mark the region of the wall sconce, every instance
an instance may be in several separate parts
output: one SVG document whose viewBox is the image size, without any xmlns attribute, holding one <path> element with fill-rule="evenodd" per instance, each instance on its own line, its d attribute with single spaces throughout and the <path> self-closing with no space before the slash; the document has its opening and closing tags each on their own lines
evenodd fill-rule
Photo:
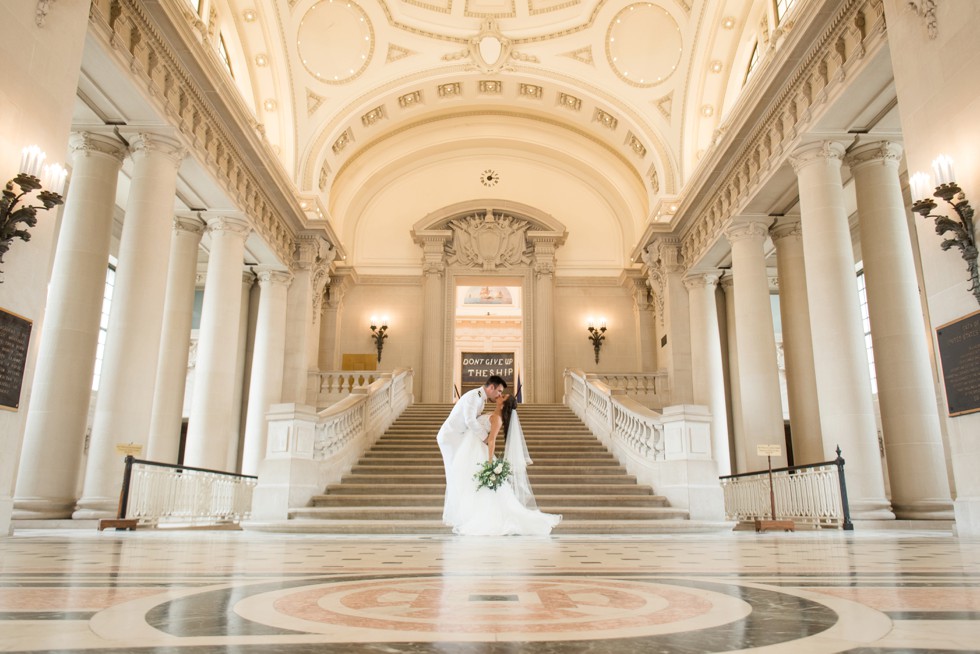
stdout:
<svg viewBox="0 0 980 654">
<path fill-rule="evenodd" d="M 50 209 L 63 203 L 62 192 L 66 175 L 65 169 L 58 164 L 42 166 L 46 155 L 36 145 L 23 148 L 19 174 L 7 182 L 0 198 L 0 265 L 14 238 L 19 238 L 26 242 L 30 240 L 29 229 L 37 224 L 36 213 L 39 209 Z M 42 205 L 30 205 L 17 207 L 24 197 L 37 190 L 37 199 Z M 19 193 L 14 190 L 15 184 L 19 189 Z M 22 222 L 26 227 L 20 228 Z"/>
<path fill-rule="evenodd" d="M 920 172 L 913 174 L 909 179 L 913 201 L 912 210 L 925 218 L 932 218 L 936 225 L 936 233 L 942 236 L 949 232 L 953 232 L 953 238 L 942 239 L 940 246 L 944 252 L 955 246 L 959 248 L 962 257 L 967 263 L 971 284 L 970 290 L 976 300 L 980 304 L 980 272 L 978 272 L 978 253 L 974 231 L 974 212 L 961 189 L 955 182 L 952 159 L 941 154 L 932 164 L 935 179 L 938 184 L 931 195 L 946 201 L 954 210 L 959 220 L 943 215 L 934 215 L 930 213 L 937 205 L 928 195 L 928 190 L 931 184 L 928 174 Z"/>
<path fill-rule="evenodd" d="M 607 329 L 605 317 L 599 317 L 599 328 L 595 327 L 596 323 L 594 318 L 588 317 L 588 326 L 589 338 L 592 342 L 595 354 L 595 361 L 598 365 L 600 351 L 605 337 L 604 335 Z"/>
<path fill-rule="evenodd" d="M 387 333 L 388 327 L 388 317 L 386 316 L 382 317 L 380 328 L 378 325 L 378 318 L 372 315 L 370 327 L 372 333 L 371 337 L 374 341 L 376 345 L 378 356 L 377 360 L 380 364 L 384 342 L 388 337 Z"/>
</svg>

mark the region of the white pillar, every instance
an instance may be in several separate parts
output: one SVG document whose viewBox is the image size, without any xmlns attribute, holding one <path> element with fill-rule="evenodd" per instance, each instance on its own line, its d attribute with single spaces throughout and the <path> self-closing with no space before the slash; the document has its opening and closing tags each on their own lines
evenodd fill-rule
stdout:
<svg viewBox="0 0 980 654">
<path fill-rule="evenodd" d="M 692 361 L 693 404 L 706 405 L 711 413 L 711 433 L 712 455 L 717 467 L 718 475 L 731 475 L 731 461 L 730 457 L 720 332 L 718 309 L 715 296 L 720 276 L 718 272 L 688 273 L 684 281 L 689 293 Z"/>
<path fill-rule="evenodd" d="M 450 395 L 443 386 L 444 381 L 450 377 L 445 375 L 443 360 L 444 331 L 445 321 L 444 297 L 445 293 L 444 284 L 445 275 L 444 246 L 447 236 L 440 234 L 436 236 L 425 235 L 416 239 L 423 248 L 423 308 L 421 341 L 422 351 L 422 403 L 446 402 Z"/>
<path fill-rule="evenodd" d="M 200 241 L 205 227 L 198 217 L 175 217 L 173 223 L 173 230 L 161 340 L 146 456 L 149 460 L 176 464 L 178 457 L 194 302 L 196 271 Z"/>
<path fill-rule="evenodd" d="M 877 142 L 856 147 L 847 158 L 855 183 L 871 331 L 878 385 L 878 395 L 893 506 L 896 517 L 906 519 L 953 519 L 953 513 L 927 345 L 928 340 L 919 296 L 907 214 L 898 177 L 902 148 L 896 143 Z"/>
<path fill-rule="evenodd" d="M 146 450 L 160 345 L 172 227 L 172 214 L 178 168 L 186 152 L 178 142 L 154 134 L 140 133 L 130 144 L 134 166 L 120 246 L 116 277 L 87 462 L 83 492 L 73 516 L 79 519 L 116 517 L 126 456 L 115 449 L 120 444 L 139 445 L 142 453 Z"/>
<path fill-rule="evenodd" d="M 749 465 L 744 456 L 745 447 L 744 443 L 741 394 L 739 383 L 738 351 L 736 337 L 734 283 L 733 277 L 729 274 L 720 281 L 725 296 L 726 338 L 728 377 L 727 376 L 729 407 L 729 441 L 736 473 L 750 472 Z"/>
<path fill-rule="evenodd" d="M 725 230 L 732 247 L 732 271 L 735 287 L 734 306 L 738 360 L 739 386 L 741 390 L 743 450 L 744 461 L 751 470 L 764 469 L 768 461 L 757 454 L 757 446 L 764 444 L 781 445 L 783 454 L 772 459 L 773 467 L 786 466 L 785 437 L 781 404 L 777 356 L 764 249 L 770 219 L 766 217 L 760 219 L 738 218 Z"/>
<path fill-rule="evenodd" d="M 53 267 L 42 328 L 14 500 L 14 519 L 65 518 L 70 516 L 75 505 L 80 460 L 82 456 L 110 247 L 117 181 L 125 150 L 116 138 L 76 132 L 70 139 L 73 167 Z"/>
<path fill-rule="evenodd" d="M 535 284 L 534 309 L 534 361 L 535 365 L 533 385 L 534 392 L 533 401 L 540 403 L 552 403 L 556 401 L 555 389 L 559 386 L 555 374 L 554 276 L 555 268 L 555 253 L 556 243 L 554 239 L 539 238 L 534 241 L 533 263 Z"/>
<path fill-rule="evenodd" d="M 247 413 L 245 429 L 245 440 L 241 474 L 256 475 L 266 452 L 267 422 L 266 415 L 271 404 L 280 403 L 282 394 L 283 369 L 286 333 L 286 316 L 287 289 L 292 277 L 289 273 L 260 267 L 257 272 L 260 290 Z"/>
<path fill-rule="evenodd" d="M 287 336 L 284 369 L 283 402 L 305 405 L 309 402 L 308 383 L 310 371 L 316 368 L 318 356 L 320 295 L 329 279 L 329 267 L 336 253 L 323 238 L 313 235 L 303 235 L 297 239 L 292 271 L 293 279 L 287 293 Z M 314 401 L 318 389 L 312 389 Z"/>
<path fill-rule="evenodd" d="M 844 146 L 835 142 L 818 142 L 800 148 L 789 158 L 798 176 L 805 266 L 820 420 L 826 460 L 834 458 L 837 444 L 841 447 L 846 464 L 845 470 L 852 517 L 856 519 L 890 519 L 894 518 L 885 495 L 872 401 L 869 370 L 856 279 L 855 265 L 840 173 Z"/>
<path fill-rule="evenodd" d="M 234 403 L 238 351 L 241 302 L 241 280 L 245 241 L 250 231 L 247 221 L 241 218 L 223 216 L 207 218 L 210 249 L 198 344 L 198 352 L 192 402 L 185 448 L 184 463 L 190 466 L 221 470 L 226 466 L 238 409 Z"/>
<path fill-rule="evenodd" d="M 801 225 L 798 218 L 780 218 L 777 224 L 769 230 L 776 248 L 780 295 L 780 309 L 787 376 L 787 390 L 795 463 L 799 465 L 826 461 L 821 433 L 808 304 L 804 263 Z"/>
<path fill-rule="evenodd" d="M 225 470 L 234 471 L 239 470 L 240 451 L 244 444 L 244 432 L 247 406 L 246 367 L 251 290 L 255 282 L 255 274 L 250 271 L 243 271 L 241 279 L 241 297 L 238 350 L 236 357 L 236 368 L 234 385 L 235 391 L 233 399 L 234 414 L 235 418 L 232 431 L 232 440 L 230 444 Z"/>
<path fill-rule="evenodd" d="M 688 294 L 683 281 L 684 267 L 681 263 L 681 240 L 671 237 L 661 237 L 646 248 L 644 256 L 653 293 L 658 295 L 663 325 L 663 336 L 659 342 L 658 361 L 661 368 L 667 370 L 670 386 L 670 401 L 671 405 L 690 404 L 693 400 L 693 384 L 691 354 L 690 312 Z"/>
<path fill-rule="evenodd" d="M 640 354 L 639 361 L 641 371 L 647 373 L 657 372 L 657 350 L 656 321 L 653 309 L 653 303 L 646 280 L 642 278 L 632 279 L 631 286 L 637 338 L 637 350 Z"/>
</svg>

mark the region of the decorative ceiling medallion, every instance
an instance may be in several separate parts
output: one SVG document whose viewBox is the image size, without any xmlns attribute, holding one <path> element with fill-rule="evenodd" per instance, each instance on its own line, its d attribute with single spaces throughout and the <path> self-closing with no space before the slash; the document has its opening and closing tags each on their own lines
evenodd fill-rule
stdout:
<svg viewBox="0 0 980 654">
<path fill-rule="evenodd" d="M 672 100 L 673 90 L 665 96 L 655 101 L 655 103 L 659 111 L 669 120 L 671 119 L 672 111 Z"/>
<path fill-rule="evenodd" d="M 416 90 L 416 91 L 403 95 L 398 98 L 399 106 L 405 108 L 422 103 L 422 90 Z"/>
<path fill-rule="evenodd" d="M 308 115 L 311 115 L 325 102 L 325 98 L 314 93 L 309 89 L 307 89 L 307 107 Z"/>
<path fill-rule="evenodd" d="M 497 72 L 502 69 L 507 60 L 511 47 L 511 42 L 501 34 L 494 20 L 490 19 L 483 22 L 481 32 L 469 42 L 469 46 L 471 57 L 478 68 L 485 73 Z"/>
<path fill-rule="evenodd" d="M 332 147 L 334 154 L 338 154 L 349 144 L 354 141 L 352 131 L 349 127 L 337 138 Z"/>
<path fill-rule="evenodd" d="M 393 44 L 389 44 L 386 59 L 386 63 L 391 63 L 410 56 L 416 54 L 415 52 L 410 50 Z"/>
<path fill-rule="evenodd" d="M 370 126 L 387 117 L 385 107 L 384 105 L 380 105 L 364 114 L 361 118 L 362 124 L 366 127 Z"/>
<path fill-rule="evenodd" d="M 492 187 L 498 184 L 499 180 L 499 174 L 495 171 L 491 169 L 487 169 L 482 172 L 480 176 L 480 180 L 483 185 L 487 187 Z"/>
<path fill-rule="evenodd" d="M 562 56 L 568 57 L 585 64 L 594 65 L 594 61 L 591 46 L 587 46 L 563 54 Z"/>
<path fill-rule="evenodd" d="M 479 91 L 481 94 L 494 95 L 498 95 L 502 93 L 503 87 L 502 82 L 498 80 L 480 80 L 478 86 Z"/>
<path fill-rule="evenodd" d="M 541 99 L 543 96 L 543 88 L 540 86 L 523 83 L 519 84 L 519 94 L 522 96 L 528 97 L 536 99 Z"/>
<path fill-rule="evenodd" d="M 641 158 L 645 157 L 647 151 L 641 142 L 632 132 L 628 132 L 625 144 L 636 154 Z"/>
<path fill-rule="evenodd" d="M 577 111 L 581 110 L 582 103 L 581 99 L 560 91 L 557 98 L 557 104 L 568 108 Z"/>
<path fill-rule="evenodd" d="M 458 82 L 454 82 L 440 85 L 437 88 L 438 95 L 443 98 L 462 96 L 461 84 Z"/>
<path fill-rule="evenodd" d="M 631 4 L 624 8 L 613 18 L 606 35 L 606 54 L 610 67 L 620 79 L 630 85 L 645 88 L 655 86 L 670 77 L 679 64 L 683 49 L 683 42 L 680 29 L 671 15 L 663 8 L 648 2 Z"/>
<path fill-rule="evenodd" d="M 615 130 L 618 124 L 618 120 L 612 115 L 598 108 L 596 108 L 593 115 L 593 121 L 597 122 L 610 129 Z"/>
<path fill-rule="evenodd" d="M 363 9 L 353 2 L 341 0 L 324 0 L 313 5 L 305 14 L 300 22 L 297 39 L 297 45 L 302 62 L 307 71 L 319 81 L 330 84 L 342 84 L 357 78 L 364 72 L 370 62 L 375 45 L 372 25 Z"/>
</svg>

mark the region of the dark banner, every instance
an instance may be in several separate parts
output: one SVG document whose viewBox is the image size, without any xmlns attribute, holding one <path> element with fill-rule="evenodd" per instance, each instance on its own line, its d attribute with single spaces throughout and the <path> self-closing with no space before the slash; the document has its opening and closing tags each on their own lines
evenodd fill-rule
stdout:
<svg viewBox="0 0 980 654">
<path fill-rule="evenodd" d="M 937 328 L 937 337 L 949 415 L 954 416 L 980 411 L 980 311 Z"/>
<path fill-rule="evenodd" d="M 461 357 L 462 369 L 461 382 L 463 389 L 470 389 L 474 387 L 483 385 L 487 377 L 491 375 L 498 375 L 506 381 L 509 389 L 514 389 L 515 371 L 515 356 L 514 352 L 504 353 L 486 353 L 462 352 Z"/>
<path fill-rule="evenodd" d="M 19 409 L 19 404 L 32 326 L 32 321 L 0 308 L 0 408 L 15 410 Z"/>
</svg>

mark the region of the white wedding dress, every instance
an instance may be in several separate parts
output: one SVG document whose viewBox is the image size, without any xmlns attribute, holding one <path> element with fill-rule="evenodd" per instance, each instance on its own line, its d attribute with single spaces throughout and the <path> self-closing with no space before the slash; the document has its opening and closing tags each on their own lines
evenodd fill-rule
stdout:
<svg viewBox="0 0 980 654">
<path fill-rule="evenodd" d="M 481 431 L 469 430 L 465 433 L 448 469 L 443 521 L 457 534 L 479 536 L 523 535 L 547 535 L 561 520 L 561 515 L 549 514 L 537 510 L 527 477 L 526 467 L 530 462 L 517 414 L 513 411 L 507 436 L 504 457 L 511 464 L 512 474 L 496 491 L 485 488 L 477 489 L 477 482 L 474 476 L 488 459 L 488 449 L 485 441 L 489 431 L 489 417 L 485 415 L 479 419 Z"/>
</svg>

